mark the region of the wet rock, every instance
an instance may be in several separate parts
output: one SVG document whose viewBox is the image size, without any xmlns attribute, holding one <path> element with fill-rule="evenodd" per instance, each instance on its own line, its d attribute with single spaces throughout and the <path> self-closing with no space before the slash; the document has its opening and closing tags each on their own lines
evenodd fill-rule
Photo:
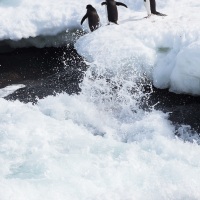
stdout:
<svg viewBox="0 0 200 200">
<path fill-rule="evenodd" d="M 200 133 L 200 97 L 198 96 L 194 96 L 183 94 L 177 94 L 170 92 L 167 90 L 163 90 L 155 88 L 153 88 L 153 92 L 150 96 L 149 103 L 151 105 L 155 105 L 154 108 L 158 110 L 160 110 L 166 113 L 169 113 L 169 120 L 171 120 L 173 124 L 179 127 L 182 125 L 187 125 L 191 126 L 191 130 L 195 131 L 199 133 Z"/>
</svg>

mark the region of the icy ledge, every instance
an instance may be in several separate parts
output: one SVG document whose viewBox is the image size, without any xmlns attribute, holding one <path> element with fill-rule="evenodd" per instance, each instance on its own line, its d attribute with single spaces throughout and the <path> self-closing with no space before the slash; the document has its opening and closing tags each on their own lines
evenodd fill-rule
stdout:
<svg viewBox="0 0 200 200">
<path fill-rule="evenodd" d="M 200 41 L 196 42 L 195 42 L 188 46 L 182 49 L 178 54 L 176 59 L 176 63 L 171 75 L 171 80 L 170 78 L 171 85 L 170 90 L 176 92 L 182 91 L 182 92 L 196 95 L 194 94 L 200 95 Z"/>
<path fill-rule="evenodd" d="M 60 33 L 54 36 L 55 35 L 49 36 L 44 36 L 30 37 L 26 39 L 23 38 L 23 39 L 15 41 L 13 40 L 6 40 L 0 41 L 0 53 L 4 53 L 6 52 L 13 51 L 13 49 L 18 48 L 34 47 L 38 48 L 53 47 L 59 47 L 71 44 L 74 44 L 75 41 L 84 34 L 83 30 L 77 29 L 70 29 L 72 30 L 67 30 Z"/>
<path fill-rule="evenodd" d="M 0 3 L 0 8 L 1 18 L 5 20 L 0 21 L 0 40 L 4 40 L 8 39 L 17 41 L 23 38 L 35 37 L 41 35 L 56 35 L 64 31 L 69 28 L 71 29 L 81 27 L 77 19 L 79 15 L 78 12 L 80 12 L 81 6 L 77 6 L 72 0 L 63 1 L 65 0 L 52 1 L 44 0 L 42 1 L 38 0 L 32 1 L 20 0 L 2 0 Z"/>
<path fill-rule="evenodd" d="M 145 75 L 157 88 L 164 89 L 168 88 L 171 92 L 195 95 L 200 95 L 200 26 L 197 20 L 193 20 L 193 23 L 190 23 L 191 19 L 182 17 L 178 18 L 174 18 L 174 16 L 170 16 L 163 18 L 157 16 L 153 16 L 149 19 L 142 19 L 137 12 L 134 17 L 121 21 L 119 26 L 112 25 L 110 26 L 104 26 L 92 33 L 86 35 L 82 37 L 76 42 L 75 46 L 79 54 L 83 56 L 94 66 L 95 66 L 97 71 L 101 70 L 105 74 L 116 74 L 123 70 L 129 73 L 134 72 L 138 74 L 138 78 Z"/>
</svg>

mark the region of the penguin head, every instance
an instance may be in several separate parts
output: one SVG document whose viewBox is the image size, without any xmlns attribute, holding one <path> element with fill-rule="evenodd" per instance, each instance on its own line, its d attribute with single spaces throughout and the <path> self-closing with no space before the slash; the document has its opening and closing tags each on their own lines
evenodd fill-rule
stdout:
<svg viewBox="0 0 200 200">
<path fill-rule="evenodd" d="M 94 9 L 93 6 L 89 4 L 89 5 L 86 6 L 86 9 Z"/>
<path fill-rule="evenodd" d="M 89 4 L 89 5 L 86 6 L 86 8 L 87 10 L 92 12 L 96 12 L 96 10 L 93 6 Z"/>
</svg>

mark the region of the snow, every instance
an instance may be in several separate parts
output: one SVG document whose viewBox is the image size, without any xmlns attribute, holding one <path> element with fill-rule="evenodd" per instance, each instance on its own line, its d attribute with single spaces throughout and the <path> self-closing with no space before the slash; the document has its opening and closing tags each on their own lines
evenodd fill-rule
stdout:
<svg viewBox="0 0 200 200">
<path fill-rule="evenodd" d="M 50 0 L 42 0 L 44 1 L 36 0 L 32 1 L 28 0 L 0 0 L 0 11 L 2 19 L 0 23 L 0 40 L 10 39 L 13 40 L 19 40 L 23 38 L 35 37 L 39 35 L 55 35 L 68 29 L 79 28 L 81 27 L 80 24 L 81 19 L 86 11 L 86 5 L 93 2 L 87 0 L 83 0 L 80 2 L 72 0 L 60 0 L 56 1 Z"/>
<path fill-rule="evenodd" d="M 184 48 L 178 53 L 176 62 L 175 67 L 172 73 L 171 78 L 171 88 L 169 88 L 173 91 L 178 91 L 176 92 L 182 91 L 186 93 L 195 94 L 200 94 L 200 45 L 200 41 L 196 42 L 195 42 L 188 46 Z"/>
</svg>

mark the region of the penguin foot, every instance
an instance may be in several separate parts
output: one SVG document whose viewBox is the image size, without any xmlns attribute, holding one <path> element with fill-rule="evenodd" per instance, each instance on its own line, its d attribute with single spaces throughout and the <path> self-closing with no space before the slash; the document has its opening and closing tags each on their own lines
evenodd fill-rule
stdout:
<svg viewBox="0 0 200 200">
<path fill-rule="evenodd" d="M 151 17 L 151 14 L 147 14 L 149 15 L 143 18 L 147 18 L 146 19 Z"/>
<path fill-rule="evenodd" d="M 168 15 L 155 11 L 157 12 L 152 12 L 152 14 L 160 16 L 166 16 Z"/>
<path fill-rule="evenodd" d="M 117 22 L 111 22 L 111 24 L 114 24 L 119 25 Z M 110 21 L 109 23 L 106 25 L 110 25 Z"/>
</svg>

